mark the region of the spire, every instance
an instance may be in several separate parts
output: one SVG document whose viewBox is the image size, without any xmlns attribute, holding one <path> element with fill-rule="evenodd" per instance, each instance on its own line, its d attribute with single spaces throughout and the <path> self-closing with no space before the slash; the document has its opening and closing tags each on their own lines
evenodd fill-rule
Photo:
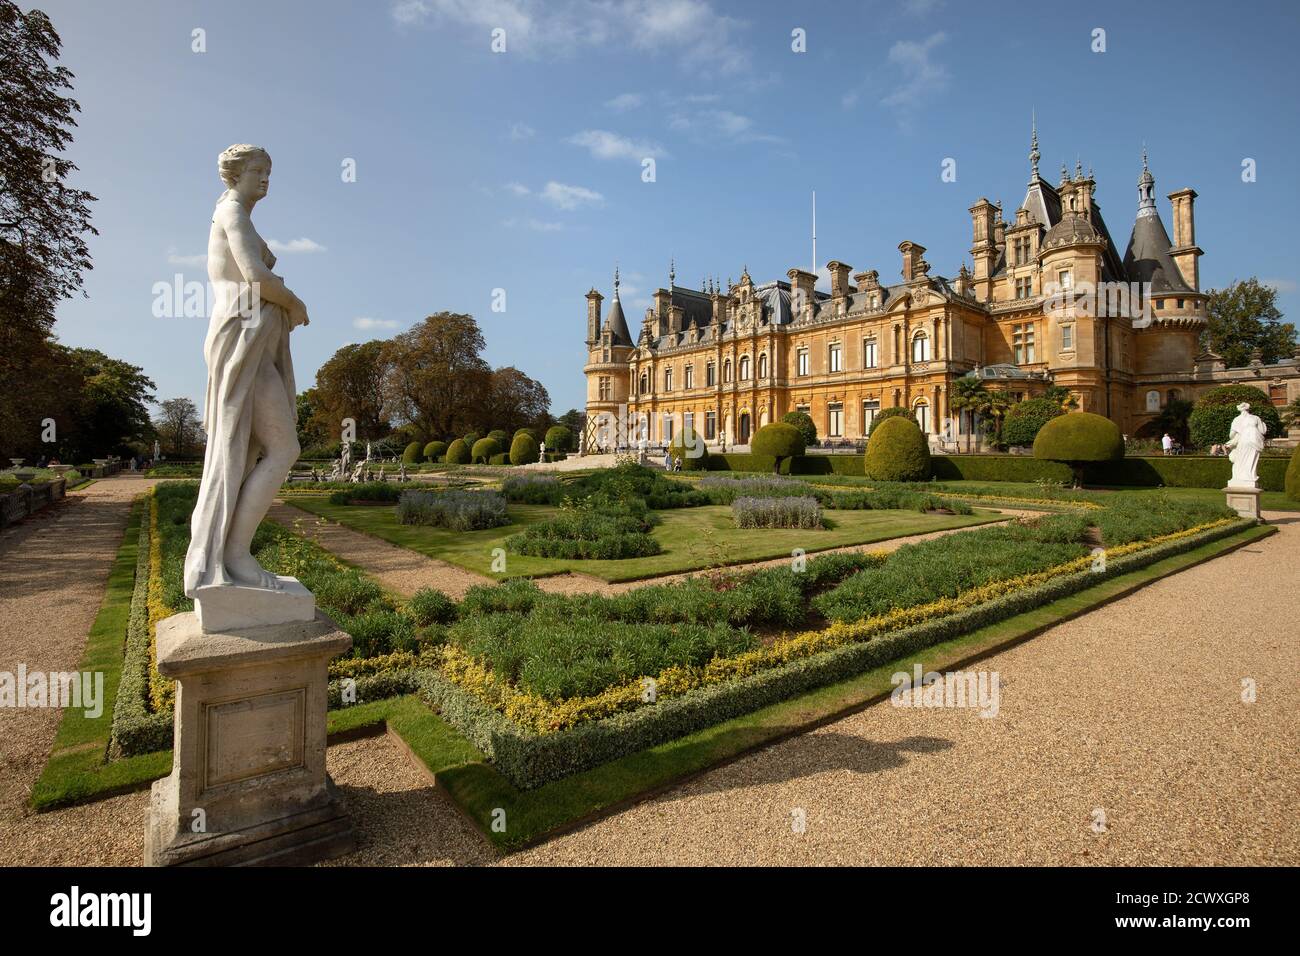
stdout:
<svg viewBox="0 0 1300 956">
<path fill-rule="evenodd" d="M 1065 162 L 1062 159 L 1061 168 L 1061 173 L 1060 184 L 1063 185 L 1068 182 L 1068 170 Z"/>
<path fill-rule="evenodd" d="M 1076 158 L 1076 162 L 1074 180 L 1082 180 L 1083 176 L 1083 172 L 1081 162 L 1081 158 L 1077 156 Z"/>
<path fill-rule="evenodd" d="M 669 291 L 671 292 L 675 286 L 675 259 L 670 258 L 669 287 Z"/>
<path fill-rule="evenodd" d="M 1154 178 L 1149 169 L 1147 159 L 1147 151 L 1144 143 L 1142 153 L 1143 169 L 1138 182 L 1139 202 L 1137 218 L 1158 217 L 1158 212 L 1154 198 Z"/>
<path fill-rule="evenodd" d="M 1039 150 L 1036 127 L 1036 110 L 1031 112 L 1031 125 L 1032 129 L 1031 138 L 1031 148 L 1029 153 L 1029 157 L 1031 164 L 1031 180 L 1039 179 L 1038 164 L 1041 155 Z"/>
<path fill-rule="evenodd" d="M 616 262 L 613 285 L 614 293 L 614 298 L 616 301 L 619 297 L 619 288 L 620 284 L 619 269 Z"/>
</svg>

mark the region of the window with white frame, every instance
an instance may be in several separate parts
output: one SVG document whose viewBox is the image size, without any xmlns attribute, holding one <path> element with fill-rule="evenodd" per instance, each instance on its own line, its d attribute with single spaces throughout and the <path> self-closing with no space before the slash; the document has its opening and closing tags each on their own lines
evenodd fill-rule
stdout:
<svg viewBox="0 0 1300 956">
<path fill-rule="evenodd" d="M 739 377 L 742 382 L 750 379 L 750 359 L 747 355 L 740 358 L 739 365 Z"/>
<path fill-rule="evenodd" d="M 912 338 L 912 362 L 925 362 L 930 360 L 930 343 L 928 335 L 924 332 L 919 332 Z"/>
<path fill-rule="evenodd" d="M 841 358 L 842 352 L 840 343 L 833 343 L 829 345 L 828 354 L 828 372 L 838 372 L 842 370 L 842 362 Z"/>
<path fill-rule="evenodd" d="M 863 437 L 868 436 L 872 425 L 880 410 L 880 403 L 878 399 L 868 399 L 863 401 L 862 406 L 862 433 Z"/>
<path fill-rule="evenodd" d="M 878 358 L 877 345 L 875 338 L 869 338 L 863 340 L 863 369 L 869 369 L 877 367 Z"/>
<path fill-rule="evenodd" d="M 1036 362 L 1034 328 L 1032 323 L 1012 325 L 1012 338 L 1014 361 L 1015 365 L 1030 364 Z"/>
<path fill-rule="evenodd" d="M 664 392 L 671 391 L 673 386 L 672 383 L 673 376 L 672 375 L 672 368 L 671 367 L 664 369 Z"/>
<path fill-rule="evenodd" d="M 914 417 L 922 432 L 926 434 L 930 433 L 930 410 L 928 402 L 924 400 L 920 400 L 914 406 Z"/>
<path fill-rule="evenodd" d="M 799 348 L 796 355 L 797 369 L 796 374 L 800 376 L 805 376 L 809 374 L 809 356 L 807 348 Z"/>
<path fill-rule="evenodd" d="M 713 387 L 716 383 L 716 370 L 713 362 L 709 362 L 706 366 L 706 386 Z"/>
<path fill-rule="evenodd" d="M 828 437 L 838 438 L 843 436 L 843 403 L 832 403 L 827 405 L 827 433 Z"/>
<path fill-rule="evenodd" d="M 687 365 L 684 370 L 684 388 L 689 389 L 693 388 L 693 365 Z"/>
<path fill-rule="evenodd" d="M 1072 351 L 1074 348 L 1074 328 L 1072 324 L 1065 324 L 1060 327 L 1061 337 L 1061 351 Z"/>
<path fill-rule="evenodd" d="M 759 357 L 758 362 L 758 377 L 765 380 L 768 376 L 768 357 L 766 353 L 762 353 Z"/>
</svg>

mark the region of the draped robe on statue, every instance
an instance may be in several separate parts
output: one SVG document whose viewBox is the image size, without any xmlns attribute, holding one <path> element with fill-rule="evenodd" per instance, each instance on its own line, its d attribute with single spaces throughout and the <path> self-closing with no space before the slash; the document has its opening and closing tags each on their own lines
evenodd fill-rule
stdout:
<svg viewBox="0 0 1300 956">
<path fill-rule="evenodd" d="M 290 323 L 283 307 L 252 297 L 250 283 L 230 276 L 239 272 L 231 258 L 222 274 L 215 274 L 220 267 L 209 255 L 209 277 L 213 290 L 213 310 L 203 352 L 208 370 L 204 415 L 207 442 L 199 496 L 191 519 L 191 539 L 184 566 L 184 591 L 191 598 L 200 586 L 235 584 L 225 568 L 226 541 L 243 483 L 260 458 L 263 450 L 255 445 L 252 430 L 256 385 L 263 363 L 270 362 L 278 368 L 291 408 L 296 410 L 296 392 L 289 346 Z M 263 259 L 270 265 L 275 260 L 263 242 Z"/>
</svg>

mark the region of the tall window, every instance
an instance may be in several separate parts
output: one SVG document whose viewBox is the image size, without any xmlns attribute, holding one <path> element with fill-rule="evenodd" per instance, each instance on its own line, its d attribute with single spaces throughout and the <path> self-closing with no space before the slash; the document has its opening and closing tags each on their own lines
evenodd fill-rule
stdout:
<svg viewBox="0 0 1300 956">
<path fill-rule="evenodd" d="M 920 400 L 914 406 L 914 415 L 922 433 L 930 433 L 930 411 L 928 403 L 924 400 Z"/>
<path fill-rule="evenodd" d="M 805 376 L 809 374 L 809 357 L 807 348 L 800 348 L 797 352 L 797 375 L 801 376 Z"/>
<path fill-rule="evenodd" d="M 742 381 L 750 379 L 750 359 L 748 355 L 742 356 L 739 362 L 739 377 Z"/>
<path fill-rule="evenodd" d="M 1033 284 L 1032 277 L 1022 277 L 1016 279 L 1016 299 L 1030 298 L 1033 294 Z"/>
<path fill-rule="evenodd" d="M 667 392 L 672 390 L 672 368 L 670 367 L 664 370 L 664 391 Z"/>
<path fill-rule="evenodd" d="M 709 362 L 706 366 L 706 386 L 713 387 L 716 383 L 716 370 L 714 362 Z"/>
<path fill-rule="evenodd" d="M 1014 249 L 1015 263 L 1017 266 L 1024 265 L 1029 261 L 1031 254 L 1031 240 L 1027 235 L 1014 239 Z"/>
<path fill-rule="evenodd" d="M 1062 270 L 1058 272 L 1058 287 L 1062 290 L 1068 290 L 1072 288 L 1072 270 Z"/>
<path fill-rule="evenodd" d="M 766 353 L 764 353 L 759 356 L 758 363 L 758 377 L 765 380 L 768 376 L 768 357 Z"/>
<path fill-rule="evenodd" d="M 930 343 L 928 335 L 923 332 L 919 332 L 912 338 L 912 362 L 925 362 L 930 360 Z"/>
<path fill-rule="evenodd" d="M 730 359 L 724 360 L 723 371 L 723 379 L 724 383 L 730 383 L 732 380 L 732 364 Z"/>
<path fill-rule="evenodd" d="M 609 377 L 603 376 L 598 379 L 598 398 L 603 401 L 608 400 L 611 396 L 611 381 Z"/>
<path fill-rule="evenodd" d="M 670 414 L 665 414 L 663 418 L 663 438 L 666 443 L 671 443 L 674 436 L 674 421 Z"/>
<path fill-rule="evenodd" d="M 1060 326 L 1061 338 L 1061 351 L 1072 351 L 1074 348 L 1074 329 L 1072 324 L 1069 324 Z"/>
<path fill-rule="evenodd" d="M 869 369 L 877 367 L 878 360 L 877 355 L 877 341 L 873 338 L 863 340 L 863 369 Z"/>
<path fill-rule="evenodd" d="M 707 411 L 705 418 L 705 439 L 711 441 L 715 439 L 717 430 L 717 419 L 716 412 L 712 411 Z"/>
<path fill-rule="evenodd" d="M 838 372 L 842 370 L 841 353 L 841 345 L 838 343 L 834 343 L 829 346 L 828 357 L 828 370 L 831 372 Z"/>
<path fill-rule="evenodd" d="M 862 433 L 863 437 L 868 436 L 872 425 L 880 409 L 880 404 L 879 400 L 873 399 L 863 400 L 862 409 Z"/>
<path fill-rule="evenodd" d="M 693 388 L 693 365 L 689 365 L 685 367 L 684 374 L 684 388 L 689 390 Z"/>
<path fill-rule="evenodd" d="M 1035 352 L 1034 329 L 1033 324 L 1012 325 L 1013 351 L 1015 364 L 1031 364 L 1036 361 Z"/>
<path fill-rule="evenodd" d="M 1146 412 L 1158 412 L 1160 409 L 1160 393 L 1156 390 L 1151 390 L 1146 393 Z"/>
<path fill-rule="evenodd" d="M 827 433 L 828 437 L 843 437 L 843 407 L 842 403 L 832 403 L 827 406 Z"/>
<path fill-rule="evenodd" d="M 648 373 L 642 373 L 640 377 L 640 393 L 644 394 L 649 391 L 648 382 Z"/>
</svg>

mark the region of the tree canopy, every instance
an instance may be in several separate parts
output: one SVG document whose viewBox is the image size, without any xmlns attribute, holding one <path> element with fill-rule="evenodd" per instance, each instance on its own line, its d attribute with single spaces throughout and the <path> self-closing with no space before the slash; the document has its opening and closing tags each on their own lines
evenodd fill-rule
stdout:
<svg viewBox="0 0 1300 956">
<path fill-rule="evenodd" d="M 1277 290 L 1253 277 L 1245 280 L 1234 281 L 1225 288 L 1208 290 L 1207 323 L 1201 337 L 1201 345 L 1221 356 L 1228 367 L 1248 366 L 1256 349 L 1263 363 L 1270 364 L 1292 355 L 1296 342 L 1296 330 L 1294 324 L 1281 322 L 1282 314 L 1276 304 Z"/>
</svg>

